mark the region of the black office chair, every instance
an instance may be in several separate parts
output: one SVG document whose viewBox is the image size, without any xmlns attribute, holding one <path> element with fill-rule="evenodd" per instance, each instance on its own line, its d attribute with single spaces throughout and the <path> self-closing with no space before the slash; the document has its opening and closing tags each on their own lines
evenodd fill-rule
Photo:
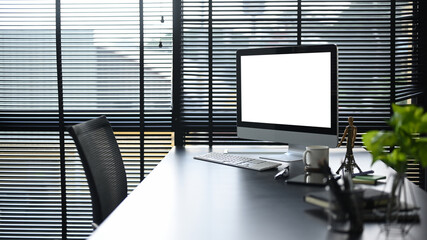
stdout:
<svg viewBox="0 0 427 240">
<path fill-rule="evenodd" d="M 120 204 L 127 195 L 127 184 L 126 175 L 122 158 L 117 142 L 110 124 L 104 115 L 103 116 L 69 127 L 68 130 L 73 138 L 82 162 L 90 190 L 93 210 L 93 224 L 95 228 Z"/>
</svg>

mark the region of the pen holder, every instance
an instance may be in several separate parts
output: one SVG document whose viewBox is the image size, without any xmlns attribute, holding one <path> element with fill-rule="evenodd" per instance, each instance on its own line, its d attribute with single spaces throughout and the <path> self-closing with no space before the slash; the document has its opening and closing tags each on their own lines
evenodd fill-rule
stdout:
<svg viewBox="0 0 427 240">
<path fill-rule="evenodd" d="M 337 232 L 357 234 L 363 232 L 363 219 L 362 212 L 363 210 L 361 205 L 363 197 L 363 191 L 348 191 L 345 190 L 340 192 L 340 196 L 335 196 L 330 190 L 329 207 L 327 210 L 328 218 L 328 229 Z M 337 198 L 342 199 L 338 201 Z"/>
</svg>

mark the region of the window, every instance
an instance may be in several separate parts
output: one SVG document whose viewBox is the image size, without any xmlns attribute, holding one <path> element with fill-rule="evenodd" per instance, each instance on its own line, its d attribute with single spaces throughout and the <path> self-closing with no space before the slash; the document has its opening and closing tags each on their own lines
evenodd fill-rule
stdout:
<svg viewBox="0 0 427 240">
<path fill-rule="evenodd" d="M 16 1 L 1 1 L 0 37 L 1 41 L 0 106 L 0 206 L 2 213 L 0 217 L 0 238 L 86 238 L 92 230 L 91 202 L 86 180 L 74 143 L 66 131 L 63 136 L 64 127 L 105 114 L 112 124 L 124 159 L 130 191 L 149 173 L 169 150 L 173 144 L 171 124 L 172 96 L 171 92 L 172 46 L 172 0 L 60 0 L 48 0 Z"/>
</svg>

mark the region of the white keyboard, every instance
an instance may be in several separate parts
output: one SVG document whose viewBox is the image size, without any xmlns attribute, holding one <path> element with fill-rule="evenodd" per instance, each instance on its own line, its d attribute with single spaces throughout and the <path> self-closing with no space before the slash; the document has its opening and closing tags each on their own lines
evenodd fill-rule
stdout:
<svg viewBox="0 0 427 240">
<path fill-rule="evenodd" d="M 212 152 L 201 155 L 193 157 L 199 160 L 209 161 L 211 162 L 234 166 L 254 170 L 261 171 L 270 169 L 275 168 L 282 164 L 278 163 L 258 159 L 242 156 L 215 152 Z"/>
</svg>

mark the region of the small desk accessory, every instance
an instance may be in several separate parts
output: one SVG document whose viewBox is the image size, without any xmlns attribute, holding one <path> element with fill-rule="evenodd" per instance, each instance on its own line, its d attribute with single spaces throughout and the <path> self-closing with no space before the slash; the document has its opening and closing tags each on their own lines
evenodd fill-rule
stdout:
<svg viewBox="0 0 427 240">
<path fill-rule="evenodd" d="M 353 150 L 352 150 L 354 146 L 357 133 L 357 128 L 353 123 L 353 117 L 350 116 L 348 119 L 349 125 L 346 127 L 342 137 L 340 141 L 336 147 L 340 147 L 342 143 L 346 136 L 347 136 L 346 149 L 346 154 L 344 160 L 343 160 L 341 165 L 337 171 L 336 170 L 337 175 L 343 168 L 344 172 L 347 172 L 353 175 L 354 171 L 354 168 L 357 168 L 359 172 L 363 172 L 360 167 L 359 167 L 355 161 L 354 157 Z"/>
<path fill-rule="evenodd" d="M 309 165 L 305 165 L 304 169 L 304 173 L 296 176 L 286 181 L 288 183 L 305 184 L 309 185 L 322 186 L 326 186 L 328 181 L 328 176 L 337 180 L 342 176 L 334 174 L 329 175 L 325 174 L 323 167 L 324 166 L 329 166 L 329 164 L 328 157 L 321 156 L 321 158 L 317 160 L 317 162 L 315 166 Z M 325 146 L 321 146 L 319 147 L 323 147 Z M 329 153 L 329 151 L 326 152 Z"/>
<path fill-rule="evenodd" d="M 386 215 L 385 210 L 390 198 L 390 194 L 383 191 L 371 188 L 360 190 L 362 196 L 363 222 L 386 222 Z M 308 193 L 304 196 L 304 201 L 312 205 L 323 208 L 326 211 L 330 211 L 329 209 L 336 209 L 336 203 L 335 199 L 331 199 L 331 194 L 327 191 L 316 191 Z M 419 222 L 419 215 L 415 210 L 419 208 L 412 204 L 406 204 L 406 210 L 399 213 L 398 220 L 400 222 Z M 403 201 L 401 204 L 404 205 Z"/>
<path fill-rule="evenodd" d="M 365 184 L 376 185 L 378 181 L 379 180 L 384 179 L 387 177 L 383 175 L 355 175 L 357 176 L 353 176 L 353 183 L 360 184 Z"/>
<path fill-rule="evenodd" d="M 351 174 L 345 173 L 343 177 L 344 183 L 344 188 L 342 189 L 335 178 L 334 178 L 329 166 L 325 165 L 321 165 L 328 180 L 328 184 L 327 188 L 330 194 L 330 207 L 332 204 L 332 199 L 334 199 L 334 208 L 327 209 L 329 226 L 329 229 L 338 232 L 343 232 L 353 234 L 360 234 L 363 230 L 363 225 L 362 206 L 361 202 L 362 196 L 361 192 L 353 189 Z"/>
<path fill-rule="evenodd" d="M 362 193 L 362 202 L 363 202 L 362 206 L 365 212 L 369 211 L 375 208 L 384 208 L 389 200 L 389 194 L 377 189 L 367 188 L 369 189 L 360 190 Z M 305 195 L 304 200 L 306 202 L 313 205 L 324 208 L 325 210 L 332 209 L 336 208 L 336 203 L 334 199 L 330 199 L 330 193 L 326 191 L 315 191 L 317 192 L 312 192 Z M 354 191 L 359 191 L 358 189 Z"/>
<path fill-rule="evenodd" d="M 315 173 L 306 172 L 306 173 L 298 175 L 294 177 L 287 180 L 286 181 L 287 183 L 300 184 L 304 184 L 316 186 L 326 186 L 327 182 L 327 180 L 324 174 L 322 173 Z"/>
<path fill-rule="evenodd" d="M 305 167 L 305 171 L 314 171 L 317 169 L 321 170 L 320 169 L 320 164 L 322 163 L 328 165 L 329 163 L 329 148 L 328 146 L 318 145 L 313 145 L 311 146 L 306 146 L 306 150 L 304 151 L 302 159 Z"/>
<path fill-rule="evenodd" d="M 353 177 L 358 176 L 362 176 L 372 174 L 374 173 L 374 170 L 367 170 L 369 171 L 365 171 L 357 173 L 353 173 L 352 175 Z"/>
<path fill-rule="evenodd" d="M 278 179 L 287 178 L 289 175 L 289 163 L 286 167 L 285 165 L 285 168 L 280 171 L 275 175 L 274 179 Z"/>
</svg>

